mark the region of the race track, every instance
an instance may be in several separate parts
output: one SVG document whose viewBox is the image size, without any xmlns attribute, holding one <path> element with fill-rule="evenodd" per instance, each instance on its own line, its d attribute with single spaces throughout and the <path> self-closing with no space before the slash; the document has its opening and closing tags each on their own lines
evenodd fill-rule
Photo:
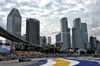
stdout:
<svg viewBox="0 0 100 66">
<path fill-rule="evenodd" d="M 33 61 L 25 62 L 18 62 L 18 60 L 4 61 L 0 61 L 0 66 L 100 66 L 100 59 L 90 59 L 85 57 L 81 58 L 70 58 L 66 57 L 68 58 L 38 58 L 30 59 Z"/>
<path fill-rule="evenodd" d="M 31 64 L 23 65 L 26 66 L 100 66 L 100 59 L 96 60 L 97 59 L 84 59 L 72 58 L 68 59 L 70 58 L 51 58 L 53 59 L 41 60 L 39 61 Z"/>
</svg>

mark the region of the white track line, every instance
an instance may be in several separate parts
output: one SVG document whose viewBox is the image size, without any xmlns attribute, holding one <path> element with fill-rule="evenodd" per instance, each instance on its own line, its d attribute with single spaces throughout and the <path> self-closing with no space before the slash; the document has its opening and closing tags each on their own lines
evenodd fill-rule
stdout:
<svg viewBox="0 0 100 66">
<path fill-rule="evenodd" d="M 51 59 L 48 59 L 46 64 L 40 65 L 43 66 L 51 66 L 57 63 Z"/>
</svg>

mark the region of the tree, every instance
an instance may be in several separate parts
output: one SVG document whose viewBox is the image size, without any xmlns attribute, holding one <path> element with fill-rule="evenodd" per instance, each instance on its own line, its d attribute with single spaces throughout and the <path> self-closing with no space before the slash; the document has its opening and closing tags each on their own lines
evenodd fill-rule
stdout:
<svg viewBox="0 0 100 66">
<path fill-rule="evenodd" d="M 48 48 L 43 48 L 42 52 L 44 53 L 48 53 Z"/>
<path fill-rule="evenodd" d="M 87 49 L 87 52 L 85 53 L 90 54 L 94 54 L 95 52 L 95 50 L 91 49 Z"/>
</svg>

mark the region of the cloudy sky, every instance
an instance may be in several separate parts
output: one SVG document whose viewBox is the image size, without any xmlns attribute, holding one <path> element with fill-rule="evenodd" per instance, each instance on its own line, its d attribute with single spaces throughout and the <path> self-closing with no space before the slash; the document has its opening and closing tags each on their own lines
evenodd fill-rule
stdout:
<svg viewBox="0 0 100 66">
<path fill-rule="evenodd" d="M 71 30 L 73 25 L 73 20 L 78 17 L 80 17 L 82 22 L 83 22 L 87 23 L 88 27 L 88 32 L 90 37 L 90 35 L 96 36 L 100 41 L 100 0 L 0 0 L 0 25 L 6 29 L 7 17 L 7 16 L 11 10 L 13 8 L 17 8 L 19 11 L 22 17 L 22 34 L 25 34 L 26 33 L 25 28 L 26 30 L 26 21 L 25 21 L 27 17 L 34 18 L 38 19 L 40 22 L 40 31 L 42 36 L 52 36 L 52 41 L 54 44 L 55 40 L 55 35 L 59 33 L 60 31 L 60 19 L 63 17 L 67 17 L 68 19 L 68 25 Z"/>
</svg>

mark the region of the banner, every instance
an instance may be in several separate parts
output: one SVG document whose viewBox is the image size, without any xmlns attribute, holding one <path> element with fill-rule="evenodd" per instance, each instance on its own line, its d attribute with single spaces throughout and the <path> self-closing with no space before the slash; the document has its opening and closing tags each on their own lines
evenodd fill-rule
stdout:
<svg viewBox="0 0 100 66">
<path fill-rule="evenodd" d="M 0 53 L 10 53 L 10 46 L 2 45 L 0 45 Z"/>
</svg>

